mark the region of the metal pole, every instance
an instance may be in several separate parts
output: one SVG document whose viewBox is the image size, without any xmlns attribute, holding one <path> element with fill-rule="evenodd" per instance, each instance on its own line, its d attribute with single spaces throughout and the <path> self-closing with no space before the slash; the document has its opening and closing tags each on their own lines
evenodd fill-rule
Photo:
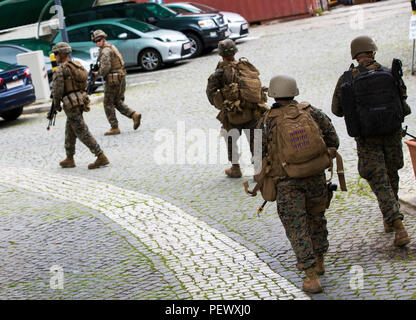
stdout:
<svg viewBox="0 0 416 320">
<path fill-rule="evenodd" d="M 415 52 L 415 38 L 413 41 L 413 47 L 412 62 L 412 70 L 411 74 L 414 75 L 415 71 L 414 73 L 414 68 Z"/>
<path fill-rule="evenodd" d="M 61 2 L 61 0 L 55 0 L 56 10 L 58 11 L 59 29 L 61 33 L 62 39 L 65 42 L 69 43 L 64 18 L 64 14 L 63 8 Z"/>
</svg>

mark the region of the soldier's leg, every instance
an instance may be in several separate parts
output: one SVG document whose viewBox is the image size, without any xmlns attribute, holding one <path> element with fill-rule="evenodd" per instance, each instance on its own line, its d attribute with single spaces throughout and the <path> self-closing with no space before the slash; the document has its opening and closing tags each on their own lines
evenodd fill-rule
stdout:
<svg viewBox="0 0 416 320">
<path fill-rule="evenodd" d="M 295 253 L 297 260 L 297 268 L 302 271 L 312 268 L 316 265 L 316 258 L 314 252 L 306 210 L 305 203 L 305 191 L 300 187 L 290 185 L 278 184 L 277 187 L 277 206 L 278 214 L 285 229 L 288 238 Z"/>
<path fill-rule="evenodd" d="M 360 175 L 367 180 L 378 201 L 379 207 L 383 215 L 384 220 L 388 226 L 392 226 L 395 219 L 403 219 L 403 215 L 399 212 L 399 204 L 392 186 L 390 180 L 386 166 L 384 153 L 382 145 L 371 145 L 364 143 L 357 143 L 358 158 L 358 170 Z"/>
<path fill-rule="evenodd" d="M 398 133 L 390 138 L 386 139 L 384 149 L 384 154 L 387 172 L 390 182 L 392 188 L 396 198 L 398 201 L 399 181 L 399 175 L 398 173 L 399 169 L 403 168 L 404 164 L 403 155 L 403 150 L 401 133 Z"/>
<path fill-rule="evenodd" d="M 75 154 L 76 136 L 76 135 L 73 129 L 72 128 L 70 121 L 71 121 L 69 117 L 67 117 L 65 131 L 65 148 L 67 156 L 72 156 Z"/>
<path fill-rule="evenodd" d="M 126 86 L 126 82 L 125 77 L 124 75 L 121 80 L 120 86 L 116 89 L 116 93 L 114 98 L 115 100 L 115 107 L 120 113 L 129 118 L 133 118 L 132 117 L 135 112 L 135 111 L 127 106 L 124 102 L 125 98 L 124 95 Z"/>
<path fill-rule="evenodd" d="M 79 108 L 72 108 L 71 112 L 67 112 L 68 120 L 70 121 L 70 125 L 77 138 L 87 146 L 94 155 L 98 156 L 103 153 L 100 147 L 95 139 L 90 132 L 83 118 L 82 113 Z"/>
<path fill-rule="evenodd" d="M 239 155 L 237 142 L 241 134 L 241 128 L 233 128 L 228 131 L 223 128 L 221 130 L 221 134 L 225 141 L 227 149 L 228 159 L 233 165 L 225 170 L 226 175 L 232 178 L 241 178 L 242 174 L 239 163 Z"/>
<path fill-rule="evenodd" d="M 305 179 L 306 187 L 306 208 L 308 215 L 308 221 L 310 228 L 314 252 L 316 256 L 323 256 L 327 251 L 329 246 L 328 239 L 327 221 L 325 215 L 326 206 L 328 199 L 328 192 L 325 179 L 325 175 L 320 175 Z"/>
<path fill-rule="evenodd" d="M 118 128 L 118 119 L 117 121 L 115 110 L 116 100 L 115 100 L 117 92 L 112 89 L 109 85 L 105 85 L 104 100 L 104 108 L 106 116 L 110 124 L 112 129 Z"/>
</svg>

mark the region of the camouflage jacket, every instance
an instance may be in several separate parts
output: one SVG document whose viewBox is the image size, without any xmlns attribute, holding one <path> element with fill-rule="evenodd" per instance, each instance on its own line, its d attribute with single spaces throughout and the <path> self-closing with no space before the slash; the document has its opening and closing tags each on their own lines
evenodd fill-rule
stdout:
<svg viewBox="0 0 416 320">
<path fill-rule="evenodd" d="M 310 105 L 309 109 L 312 117 L 318 125 L 321 130 L 323 137 L 327 147 L 333 147 L 337 149 L 339 148 L 339 138 L 333 125 L 330 118 L 321 110 Z M 259 122 L 259 128 L 262 129 L 262 155 L 264 159 L 267 155 L 267 128 L 269 128 L 271 119 L 265 122 L 265 117 Z M 295 99 L 291 101 L 288 101 L 282 104 L 277 103 L 273 104 L 272 108 L 278 108 L 283 105 L 298 103 Z"/>
<path fill-rule="evenodd" d="M 335 88 L 332 100 L 332 113 L 339 117 L 343 117 L 344 116 L 341 104 L 341 87 L 345 80 L 343 74 L 339 79 Z M 410 114 L 411 112 L 410 106 L 406 103 L 407 95 L 407 91 L 406 87 L 403 82 L 401 86 L 401 92 L 404 109 L 404 115 L 406 116 Z M 372 61 L 367 61 L 359 64 L 369 70 L 374 70 L 382 66 L 374 60 Z M 352 72 L 353 78 L 357 76 L 360 72 L 358 68 L 354 68 Z"/>
</svg>

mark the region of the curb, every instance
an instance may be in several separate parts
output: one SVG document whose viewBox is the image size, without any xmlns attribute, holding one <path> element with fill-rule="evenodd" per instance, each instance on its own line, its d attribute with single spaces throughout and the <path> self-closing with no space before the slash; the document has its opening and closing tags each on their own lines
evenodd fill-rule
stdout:
<svg viewBox="0 0 416 320">
<path fill-rule="evenodd" d="M 46 101 L 48 102 L 44 102 L 37 104 L 36 103 L 28 106 L 24 108 L 22 114 L 33 114 L 45 112 L 49 111 L 51 104 L 51 100 Z M 104 95 L 99 95 L 101 96 L 95 96 L 91 98 L 90 99 L 90 104 L 93 105 L 102 102 L 104 99 Z"/>
</svg>

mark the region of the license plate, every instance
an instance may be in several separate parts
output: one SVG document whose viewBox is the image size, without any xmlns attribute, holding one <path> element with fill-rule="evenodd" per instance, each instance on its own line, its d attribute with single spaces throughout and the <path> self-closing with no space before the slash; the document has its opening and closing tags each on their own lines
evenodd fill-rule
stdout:
<svg viewBox="0 0 416 320">
<path fill-rule="evenodd" d="M 225 37 L 229 37 L 231 34 L 231 33 L 228 29 L 225 33 Z"/>
<path fill-rule="evenodd" d="M 185 51 L 186 50 L 191 48 L 191 44 L 189 43 L 185 43 L 184 46 Z"/>
<path fill-rule="evenodd" d="M 248 24 L 243 24 L 242 26 L 242 30 L 244 30 L 248 29 Z"/>
<path fill-rule="evenodd" d="M 23 85 L 23 80 L 20 80 L 16 81 L 10 82 L 6 84 L 7 89 L 9 89 L 17 87 Z"/>
</svg>

